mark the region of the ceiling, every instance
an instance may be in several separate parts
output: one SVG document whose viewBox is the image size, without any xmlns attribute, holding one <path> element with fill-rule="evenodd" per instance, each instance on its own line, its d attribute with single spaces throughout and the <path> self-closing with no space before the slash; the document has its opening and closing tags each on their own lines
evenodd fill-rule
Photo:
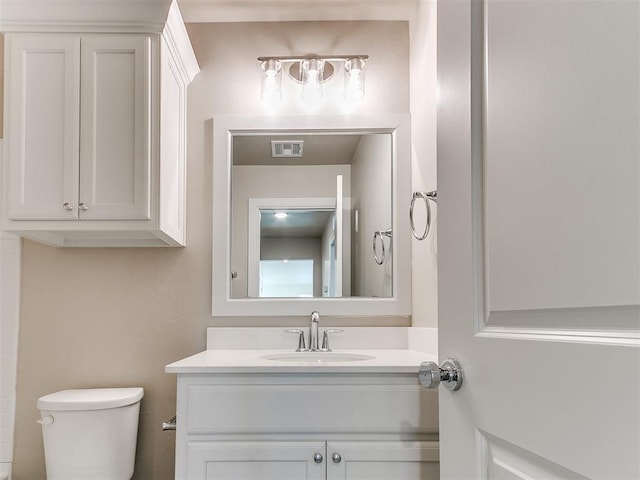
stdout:
<svg viewBox="0 0 640 480">
<path fill-rule="evenodd" d="M 277 210 L 277 212 L 287 212 L 287 218 L 276 218 L 274 214 L 276 211 L 272 210 L 261 210 L 260 231 L 260 237 L 321 237 L 324 231 L 328 221 L 333 212 L 330 210 L 283 210 Z"/>
<path fill-rule="evenodd" d="M 278 135 L 233 136 L 233 166 L 244 165 L 331 165 L 350 164 L 360 139 L 362 135 L 350 134 L 333 135 L 329 134 L 300 135 L 294 134 Z M 272 158 L 271 153 L 271 140 L 303 140 L 303 158 Z"/>
<path fill-rule="evenodd" d="M 415 14 L 420 0 L 177 0 L 184 20 L 188 23 L 231 22 L 312 21 L 368 20 L 389 21 L 409 21 L 415 18 Z"/>
</svg>

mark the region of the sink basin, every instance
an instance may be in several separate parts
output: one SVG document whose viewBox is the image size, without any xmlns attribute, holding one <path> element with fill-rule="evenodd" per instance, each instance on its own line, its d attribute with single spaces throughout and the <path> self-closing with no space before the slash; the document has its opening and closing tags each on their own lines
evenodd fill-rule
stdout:
<svg viewBox="0 0 640 480">
<path fill-rule="evenodd" d="M 349 362 L 369 360 L 376 358 L 371 355 L 343 352 L 291 352 L 289 353 L 280 353 L 261 356 L 260 358 L 268 360 L 287 362 L 295 362 L 316 363 L 321 364 L 333 362 Z"/>
</svg>

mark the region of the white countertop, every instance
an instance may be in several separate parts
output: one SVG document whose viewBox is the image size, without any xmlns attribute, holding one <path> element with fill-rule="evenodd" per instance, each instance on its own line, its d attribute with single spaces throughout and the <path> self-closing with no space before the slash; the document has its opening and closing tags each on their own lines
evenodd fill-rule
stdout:
<svg viewBox="0 0 640 480">
<path fill-rule="evenodd" d="M 182 374 L 219 373 L 373 373 L 417 373 L 422 362 L 427 361 L 437 362 L 437 355 L 404 349 L 342 350 L 334 349 L 334 353 L 338 354 L 344 352 L 356 354 L 374 356 L 371 360 L 321 362 L 321 360 L 305 361 L 284 361 L 265 359 L 264 355 L 289 354 L 294 350 L 277 350 L 269 349 L 249 350 L 233 349 L 229 350 L 217 349 L 210 349 L 170 364 L 165 367 L 165 372 Z M 314 359 L 321 358 L 322 353 L 313 354 Z"/>
</svg>

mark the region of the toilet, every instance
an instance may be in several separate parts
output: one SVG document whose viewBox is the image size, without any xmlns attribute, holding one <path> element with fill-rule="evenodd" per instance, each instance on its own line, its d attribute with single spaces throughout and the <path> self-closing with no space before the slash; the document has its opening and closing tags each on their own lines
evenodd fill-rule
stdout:
<svg viewBox="0 0 640 480">
<path fill-rule="evenodd" d="M 36 404 L 42 416 L 37 421 L 42 424 L 47 480 L 130 480 L 133 475 L 134 469 L 140 402 L 144 393 L 143 388 L 113 388 L 64 390 L 41 397 Z"/>
</svg>

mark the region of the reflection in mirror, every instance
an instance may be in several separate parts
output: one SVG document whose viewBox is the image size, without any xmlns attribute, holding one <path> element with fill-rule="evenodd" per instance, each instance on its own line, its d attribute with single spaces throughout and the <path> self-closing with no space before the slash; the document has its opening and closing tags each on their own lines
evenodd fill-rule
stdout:
<svg viewBox="0 0 640 480">
<path fill-rule="evenodd" d="M 298 134 L 261 132 L 257 134 L 234 135 L 232 141 L 231 200 L 231 269 L 239 273 L 231 285 L 231 298 L 262 297 L 280 298 L 303 297 L 391 297 L 393 292 L 393 232 L 377 237 L 378 258 L 374 256 L 373 243 L 376 232 L 386 232 L 392 229 L 393 191 L 393 153 L 391 133 Z M 381 248 L 385 250 L 384 261 L 380 262 Z"/>
<path fill-rule="evenodd" d="M 335 272 L 336 254 L 335 221 L 335 208 L 309 210 L 305 209 L 281 209 L 273 210 L 260 208 L 260 230 L 258 234 L 260 243 L 259 289 L 257 297 L 291 297 L 336 296 Z M 249 283 L 250 296 L 256 296 L 252 287 L 256 281 L 250 278 Z M 279 285 L 279 289 L 265 288 L 274 284 Z"/>
<path fill-rule="evenodd" d="M 220 116 L 213 120 L 212 314 L 217 317 L 307 317 L 314 310 L 329 316 L 367 317 L 376 316 L 409 316 L 411 312 L 411 235 L 407 211 L 411 194 L 411 169 L 410 120 L 408 115 L 369 114 L 365 115 L 308 115 Z M 291 214 L 306 212 L 329 212 L 329 218 L 322 220 L 322 234 L 281 229 L 276 232 L 268 224 L 278 212 Z M 307 242 L 322 245 L 304 254 L 301 238 L 314 239 Z M 377 264 L 372 247 L 375 235 L 379 261 L 384 247 L 384 260 Z"/>
</svg>

